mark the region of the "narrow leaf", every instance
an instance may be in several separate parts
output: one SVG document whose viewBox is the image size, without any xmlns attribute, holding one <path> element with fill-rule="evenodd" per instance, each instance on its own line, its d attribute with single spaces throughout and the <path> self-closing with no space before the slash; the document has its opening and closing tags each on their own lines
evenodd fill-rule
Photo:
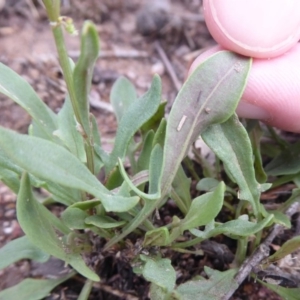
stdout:
<svg viewBox="0 0 300 300">
<path fill-rule="evenodd" d="M 161 103 L 160 104 L 156 112 L 155 113 L 141 128 L 142 133 L 145 133 L 149 131 L 149 130 L 153 130 L 156 131 L 160 125 L 162 119 L 164 118 L 165 114 L 165 109 L 167 102 L 167 101 Z"/>
<path fill-rule="evenodd" d="M 74 203 L 74 204 L 69 207 L 77 208 L 80 208 L 82 210 L 86 210 L 91 209 L 99 205 L 101 202 L 102 201 L 98 200 L 92 199 L 94 200 L 88 200 L 81 202 Z"/>
<path fill-rule="evenodd" d="M 117 221 L 107 216 L 93 215 L 94 216 L 90 216 L 85 219 L 85 223 L 89 225 L 93 225 L 100 228 L 106 229 L 115 228 L 123 225 L 127 223 L 124 221 Z"/>
<path fill-rule="evenodd" d="M 148 259 L 145 265 L 142 273 L 145 279 L 161 287 L 167 291 L 170 292 L 174 289 L 175 285 L 176 277 L 176 273 L 174 269 L 171 264 L 171 261 L 168 259 L 162 259 L 156 260 Z"/>
<path fill-rule="evenodd" d="M 18 134 L 10 130 L 0 128 L 0 147 L 11 160 L 20 167 L 37 177 L 44 180 L 53 182 L 73 189 L 85 191 L 100 199 L 103 205 L 107 211 L 114 211 L 119 212 L 126 211 L 135 206 L 140 199 L 137 197 L 123 197 L 114 195 L 101 184 L 96 177 L 92 175 L 88 169 L 72 154 L 62 147 L 46 140 L 34 137 Z"/>
<path fill-rule="evenodd" d="M 29 240 L 39 248 L 47 253 L 65 261 L 74 267 L 81 274 L 92 280 L 98 281 L 99 277 L 90 269 L 85 264 L 80 254 L 81 253 L 72 253 L 71 248 L 69 248 L 68 244 L 63 241 L 63 237 L 69 234 L 70 230 L 58 219 L 33 197 L 30 184 L 29 176 L 25 173 L 22 178 L 21 185 L 17 201 L 17 215 L 19 223 Z"/>
<path fill-rule="evenodd" d="M 265 169 L 268 175 L 276 176 L 280 175 L 284 175 L 295 174 L 300 172 L 300 159 L 299 155 L 300 151 L 300 142 L 298 142 L 290 146 L 276 157 L 267 165 Z"/>
<path fill-rule="evenodd" d="M 176 290 L 183 298 L 185 300 L 191 300 L 200 299 L 199 296 L 201 296 L 201 300 L 219 300 L 223 298 L 231 289 L 238 289 L 238 284 L 234 281 L 234 277 L 236 273 L 236 269 L 227 270 L 229 271 L 222 272 L 205 267 L 205 271 L 208 275 L 210 279 L 204 280 L 206 279 L 191 281 L 187 282 L 179 286 Z"/>
<path fill-rule="evenodd" d="M 11 287 L 0 292 L 0 300 L 38 300 L 43 299 L 49 295 L 49 294 L 55 287 L 71 278 L 75 275 L 75 272 L 71 272 L 71 273 L 57 279 L 49 279 L 45 280 L 37 279 L 26 279 L 21 282 L 15 286 Z"/>
<path fill-rule="evenodd" d="M 164 147 L 165 138 L 166 132 L 167 122 L 165 118 L 163 118 L 160 123 L 159 126 L 156 131 L 155 134 L 153 141 L 153 147 L 157 144 L 159 144 L 163 149 Z"/>
<path fill-rule="evenodd" d="M 268 262 L 271 263 L 275 262 L 283 258 L 289 254 L 297 250 L 299 250 L 300 246 L 300 236 L 297 236 L 293 238 L 284 243 L 279 250 L 278 250 L 272 255 L 268 258 Z"/>
<path fill-rule="evenodd" d="M 253 150 L 254 158 L 254 164 L 256 177 L 258 182 L 262 184 L 266 182 L 267 178 L 267 176 L 264 170 L 263 166 L 261 150 L 261 138 L 263 134 L 263 132 L 258 121 L 256 120 L 249 121 L 254 123 L 254 127 L 249 133 Z"/>
<path fill-rule="evenodd" d="M 258 279 L 259 282 L 263 285 L 277 294 L 284 300 L 299 300 L 300 288 L 287 288 L 277 285 L 266 283 Z"/>
<path fill-rule="evenodd" d="M 0 92 L 7 96 L 22 107 L 35 121 L 43 132 L 45 132 L 48 137 L 51 141 L 53 138 L 52 133 L 56 128 L 56 116 L 46 105 L 39 97 L 32 88 L 23 78 L 6 66 L 0 63 Z"/>
<path fill-rule="evenodd" d="M 273 215 L 269 215 L 268 217 L 257 223 L 250 222 L 246 220 L 240 219 L 229 221 L 223 224 L 219 225 L 215 228 L 205 231 L 204 232 L 196 229 L 191 229 L 190 232 L 194 235 L 201 238 L 206 239 L 216 236 L 220 234 L 224 234 L 228 235 L 232 238 L 241 237 L 247 237 L 253 235 L 258 232 L 265 228 L 270 222 L 273 218 Z"/>
<path fill-rule="evenodd" d="M 138 172 L 140 171 L 147 170 L 149 169 L 149 165 L 150 157 L 152 150 L 152 145 L 154 137 L 154 133 L 151 129 L 151 131 L 149 131 L 145 137 L 143 144 L 143 147 L 138 159 L 137 164 L 137 168 Z"/>
<path fill-rule="evenodd" d="M 224 123 L 211 126 L 203 132 L 202 137 L 205 142 L 223 162 L 227 172 L 228 172 L 232 180 L 237 183 L 240 189 L 238 197 L 239 199 L 248 201 L 252 204 L 255 215 L 257 215 L 259 210 L 260 204 L 259 200 L 260 194 L 259 190 L 260 186 L 256 180 L 253 164 L 253 155 L 250 141 L 247 133 L 245 129 L 238 119 L 236 115 L 234 115 Z"/>
<path fill-rule="evenodd" d="M 234 112 L 245 86 L 248 74 L 251 64 L 251 59 L 246 58 L 227 51 L 221 51 L 206 60 L 190 75 L 177 97 L 174 103 L 168 119 L 164 152 L 164 170 L 162 180 L 163 195 L 167 192 L 175 176 L 181 162 L 187 153 L 189 147 L 196 139 L 208 126 L 226 121 Z"/>
<path fill-rule="evenodd" d="M 110 163 L 109 168 L 107 168 L 108 173 L 112 169 L 117 162 L 119 158 L 124 158 L 127 150 L 128 145 L 133 136 L 146 121 L 150 119 L 152 115 L 156 112 L 161 100 L 161 81 L 158 76 L 154 76 L 151 87 L 150 87 L 149 91 L 136 101 L 127 109 L 122 118 L 118 127 L 113 150 L 110 156 Z"/>
<path fill-rule="evenodd" d="M 146 232 L 145 238 L 143 244 L 145 246 L 167 246 L 170 242 L 170 235 L 168 229 L 165 227 L 160 227 L 162 228 L 157 228 L 157 229 Z"/>
<path fill-rule="evenodd" d="M 192 200 L 191 197 L 190 191 L 191 185 L 191 179 L 187 177 L 182 166 L 180 166 L 172 184 L 172 197 L 183 213 L 186 215 L 191 205 Z"/>
<path fill-rule="evenodd" d="M 111 90 L 110 99 L 110 101 L 114 109 L 114 111 L 116 115 L 118 123 L 119 123 L 123 116 L 130 106 L 132 104 L 137 100 L 137 96 L 135 88 L 131 82 L 125 77 L 121 76 L 114 84 Z"/>
<path fill-rule="evenodd" d="M 53 133 L 60 139 L 61 139 L 65 147 L 81 161 L 86 163 L 86 159 L 84 147 L 83 138 L 79 132 L 76 128 L 76 123 L 72 105 L 68 96 L 65 100 L 64 104 L 58 115 L 58 129 Z"/>
<path fill-rule="evenodd" d="M 41 250 L 29 241 L 29 239 L 25 236 L 24 236 L 11 241 L 5 245 L 0 249 L 0 270 L 5 268 L 11 264 L 20 260 L 24 259 L 28 259 L 37 261 L 42 263 L 48 260 L 50 256 L 46 253 Z"/>
<path fill-rule="evenodd" d="M 223 201 L 225 189 L 225 184 L 221 181 L 217 188 L 212 192 L 207 193 L 196 198 L 192 201 L 191 206 L 186 216 L 182 221 L 182 223 L 180 226 L 182 231 L 194 228 L 200 226 L 205 225 L 214 220 L 220 211 L 223 205 Z"/>
<path fill-rule="evenodd" d="M 73 207 L 69 207 L 62 213 L 61 218 L 65 225 L 72 230 L 75 229 L 83 229 L 87 228 L 87 225 L 85 223 L 85 219 L 89 216 L 87 212 L 84 211 L 79 208 Z"/>
<path fill-rule="evenodd" d="M 121 173 L 123 177 L 126 182 L 135 193 L 141 197 L 148 200 L 154 200 L 159 199 L 161 195 L 160 192 L 160 182 L 162 170 L 162 166 L 163 152 L 159 144 L 157 144 L 154 148 L 151 153 L 149 167 L 149 194 L 147 194 L 139 190 L 130 179 L 128 176 L 120 159 L 119 160 L 119 164 Z"/>
<path fill-rule="evenodd" d="M 89 106 L 88 95 L 90 90 L 94 66 L 99 52 L 99 42 L 97 30 L 91 21 L 86 21 L 83 26 L 81 37 L 81 47 L 80 56 L 74 70 L 73 74 L 74 88 L 75 90 L 78 108 L 78 112 L 81 120 L 78 120 L 83 126 L 85 132 L 88 134 L 90 133 L 89 115 Z"/>
</svg>

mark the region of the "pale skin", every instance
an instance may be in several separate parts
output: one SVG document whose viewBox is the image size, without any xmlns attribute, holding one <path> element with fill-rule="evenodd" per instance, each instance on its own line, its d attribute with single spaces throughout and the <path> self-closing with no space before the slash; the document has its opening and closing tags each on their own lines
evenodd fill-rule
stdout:
<svg viewBox="0 0 300 300">
<path fill-rule="evenodd" d="M 300 0 L 290 0 L 290 10 L 285 5 L 287 0 L 252 0 L 252 2 L 247 1 L 243 3 L 254 3 L 252 7 L 248 5 L 236 5 L 245 0 L 204 0 L 205 16 L 209 30 L 215 38 L 222 46 L 213 47 L 198 57 L 192 65 L 190 72 L 194 69 L 207 57 L 218 51 L 226 49 L 253 57 L 253 63 L 245 90 L 237 110 L 238 115 L 242 117 L 261 120 L 268 124 L 287 131 L 300 133 L 300 43 L 296 43 L 300 36 Z M 262 8 L 267 10 L 260 22 L 257 12 L 260 3 L 264 3 Z M 229 18 L 217 14 L 228 13 L 231 9 L 235 13 Z M 239 26 L 235 14 L 247 25 Z M 269 30 L 269 34 L 265 38 L 265 45 L 262 41 Z M 284 6 L 287 11 L 277 9 Z M 241 35 L 241 30 L 245 30 L 245 34 Z M 249 28 L 252 23 L 254 28 Z M 280 19 L 280 26 L 277 25 Z M 260 30 L 260 26 L 265 28 Z M 238 37 L 242 40 L 237 41 Z"/>
</svg>

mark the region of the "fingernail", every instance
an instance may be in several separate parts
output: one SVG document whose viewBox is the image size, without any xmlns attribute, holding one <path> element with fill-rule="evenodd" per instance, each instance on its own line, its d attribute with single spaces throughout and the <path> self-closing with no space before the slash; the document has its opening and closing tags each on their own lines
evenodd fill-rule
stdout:
<svg viewBox="0 0 300 300">
<path fill-rule="evenodd" d="M 240 102 L 240 103 L 237 108 L 237 114 L 241 117 L 253 119 L 263 120 L 267 120 L 270 119 L 271 116 L 269 112 L 262 108 L 254 105 L 247 102 Z"/>
</svg>

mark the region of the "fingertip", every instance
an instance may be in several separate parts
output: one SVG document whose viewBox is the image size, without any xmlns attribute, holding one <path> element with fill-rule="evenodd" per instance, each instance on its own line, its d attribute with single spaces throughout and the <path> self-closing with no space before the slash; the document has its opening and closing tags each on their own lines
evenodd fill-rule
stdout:
<svg viewBox="0 0 300 300">
<path fill-rule="evenodd" d="M 278 56 L 286 52 L 297 43 L 300 37 L 300 0 L 294 0 L 289 1 L 283 0 L 267 0 L 263 1 L 259 0 L 204 0 L 203 4 L 204 10 L 204 15 L 208 29 L 216 41 L 226 49 L 247 56 L 258 58 L 269 58 Z"/>
</svg>

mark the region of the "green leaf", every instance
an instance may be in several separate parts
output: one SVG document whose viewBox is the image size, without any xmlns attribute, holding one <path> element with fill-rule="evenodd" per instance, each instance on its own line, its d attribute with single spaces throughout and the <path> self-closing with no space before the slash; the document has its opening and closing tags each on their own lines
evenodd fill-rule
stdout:
<svg viewBox="0 0 300 300">
<path fill-rule="evenodd" d="M 238 219 L 226 222 L 226 223 L 218 225 L 217 227 L 204 232 L 196 229 L 191 229 L 190 232 L 194 235 L 201 238 L 206 239 L 216 236 L 220 234 L 224 234 L 228 235 L 232 238 L 241 237 L 248 237 L 260 231 L 268 225 L 273 218 L 273 215 L 269 215 L 268 217 L 257 223 L 247 221 L 242 216 Z"/>
<path fill-rule="evenodd" d="M 137 96 L 135 88 L 131 82 L 125 77 L 121 76 L 114 84 L 111 90 L 110 97 L 110 101 L 114 109 L 114 111 L 116 115 L 118 123 L 120 123 L 120 121 L 125 113 L 132 104 L 137 100 Z"/>
<path fill-rule="evenodd" d="M 65 147 L 81 161 L 84 163 L 86 162 L 86 158 L 83 140 L 83 138 L 79 132 L 76 127 L 76 121 L 70 99 L 66 97 L 64 104 L 58 115 L 58 128 L 53 134 L 59 138 L 63 143 Z"/>
<path fill-rule="evenodd" d="M 203 178 L 197 183 L 196 188 L 199 191 L 211 192 L 212 191 L 218 186 L 219 182 L 217 179 L 213 178 Z"/>
<path fill-rule="evenodd" d="M 74 267 L 77 271 L 91 280 L 98 281 L 99 277 L 92 270 L 87 267 L 79 253 L 72 253 L 72 249 L 67 246 L 69 245 L 63 242 L 63 237 L 69 234 L 70 230 L 58 219 L 33 197 L 30 184 L 29 176 L 25 173 L 22 177 L 20 190 L 18 195 L 17 204 L 17 217 L 21 227 L 30 241 L 39 248 L 45 252 L 65 261 Z"/>
<path fill-rule="evenodd" d="M 49 191 L 53 196 L 54 200 L 67 206 L 81 200 L 80 194 L 78 190 L 72 190 L 55 183 L 51 182 L 39 181 L 36 177 L 31 176 L 31 180 L 32 184 L 36 187 L 42 187 Z M 17 194 L 19 189 L 20 182 L 20 178 L 24 170 L 18 166 L 12 163 L 12 161 L 0 150 L 0 179 L 13 191 Z M 1 144 L 1 137 L 0 142 Z"/>
<path fill-rule="evenodd" d="M 190 146 L 196 139 L 208 126 L 226 121 L 234 112 L 243 92 L 248 74 L 251 64 L 251 59 L 246 58 L 227 51 L 221 51 L 206 60 L 196 68 L 194 72 L 190 75 L 177 97 L 174 103 L 168 119 L 164 152 L 164 164 L 162 181 L 163 195 L 167 193 L 175 176 L 181 162 L 186 155 Z"/>
<path fill-rule="evenodd" d="M 154 137 L 154 131 L 152 130 L 150 131 L 149 131 L 145 137 L 143 144 L 143 147 L 138 159 L 137 164 L 137 168 L 138 172 L 140 171 L 147 170 L 149 169 L 149 165 L 150 157 L 152 150 L 152 145 Z"/>
<path fill-rule="evenodd" d="M 191 144 L 208 126 L 216 123 L 223 122 L 233 114 L 244 89 L 252 60 L 226 51 L 222 51 L 209 58 L 198 67 L 187 80 L 178 95 L 174 103 L 170 114 L 168 118 L 163 159 L 163 172 L 161 182 L 161 199 L 151 202 L 147 201 L 145 205 L 138 215 L 128 225 L 121 234 L 113 238 L 106 244 L 105 248 L 107 248 L 128 234 L 143 222 L 159 205 L 170 191 L 171 185 L 176 175 L 177 171 Z M 144 112 L 145 108 L 141 108 L 140 112 L 135 115 Z"/>
<path fill-rule="evenodd" d="M 175 286 L 176 277 L 176 273 L 174 269 L 171 264 L 171 260 L 167 259 L 158 259 L 160 260 L 147 259 L 147 260 L 142 273 L 145 279 L 161 287 L 168 292 L 172 292 Z"/>
<path fill-rule="evenodd" d="M 253 155 L 250 141 L 247 133 L 245 129 L 238 119 L 236 115 L 234 115 L 224 123 L 211 126 L 204 131 L 202 137 L 205 142 L 223 162 L 227 172 L 231 179 L 238 184 L 240 190 L 238 195 L 239 199 L 248 201 L 252 204 L 255 216 L 257 216 L 259 211 L 260 205 L 259 196 L 260 198 L 260 186 L 256 180 L 253 164 Z"/>
<path fill-rule="evenodd" d="M 7 96 L 22 107 L 35 121 L 40 130 L 42 130 L 47 136 L 49 140 L 53 140 L 52 132 L 56 130 L 56 116 L 46 105 L 39 97 L 28 83 L 20 76 L 6 66 L 0 63 L 0 92 Z"/>
<path fill-rule="evenodd" d="M 81 193 L 80 191 L 76 189 L 72 189 L 53 182 L 47 181 L 48 182 L 44 182 L 41 186 L 50 192 L 56 202 L 61 203 L 67 206 L 71 205 L 78 202 L 79 201 L 81 201 Z"/>
<path fill-rule="evenodd" d="M 7 186 L 15 193 L 17 194 L 19 189 L 20 183 L 19 175 L 12 171 L 7 169 L 2 169 L 0 166 L 0 181 L 1 181 Z"/>
<path fill-rule="evenodd" d="M 85 219 L 85 223 L 89 225 L 93 225 L 100 228 L 106 229 L 115 228 L 123 225 L 127 223 L 124 221 L 117 221 L 107 216 L 93 215 L 94 216 L 90 216 Z"/>
<path fill-rule="evenodd" d="M 61 216 L 62 220 L 66 226 L 72 230 L 75 229 L 83 229 L 87 228 L 87 225 L 85 223 L 85 219 L 89 216 L 87 212 L 84 211 L 79 208 L 73 207 L 68 207 L 62 214 Z"/>
<path fill-rule="evenodd" d="M 160 182 L 162 170 L 162 165 L 163 153 L 162 149 L 159 144 L 156 144 L 151 153 L 149 167 L 149 194 L 147 194 L 139 190 L 135 185 L 129 178 L 120 159 L 119 160 L 119 164 L 121 173 L 123 177 L 126 182 L 135 193 L 141 197 L 142 197 L 147 200 L 154 200 L 159 199 L 161 195 L 160 192 Z"/>
<path fill-rule="evenodd" d="M 91 134 L 90 130 L 89 113 L 89 106 L 88 95 L 90 90 L 93 73 L 94 66 L 99 53 L 99 40 L 97 30 L 94 24 L 90 21 L 86 21 L 83 26 L 81 37 L 81 47 L 80 56 L 76 64 L 73 74 L 74 89 L 75 91 L 77 101 L 78 109 L 77 113 L 79 114 L 80 120 L 77 121 L 82 124 L 84 131 L 89 135 Z"/>
<path fill-rule="evenodd" d="M 276 176 L 280 175 L 284 175 L 295 174 L 300 172 L 300 159 L 299 155 L 300 151 L 300 142 L 298 142 L 290 146 L 282 152 L 269 163 L 265 168 L 266 171 L 268 175 Z"/>
<path fill-rule="evenodd" d="M 268 258 L 268 263 L 272 263 L 277 261 L 283 258 L 289 254 L 297 250 L 299 250 L 300 246 L 300 236 L 297 236 L 293 238 L 284 243 L 279 250 L 278 250 L 272 255 Z"/>
<path fill-rule="evenodd" d="M 69 207 L 75 208 L 78 208 L 82 210 L 86 210 L 91 209 L 99 205 L 101 202 L 102 201 L 98 200 L 92 199 L 94 200 L 88 200 L 81 202 L 74 203 L 74 204 Z"/>
<path fill-rule="evenodd" d="M 208 178 L 204 178 L 199 181 L 196 186 L 196 189 L 200 191 L 209 192 L 213 191 L 218 185 L 220 181 L 214 178 L 212 178 L 206 177 Z M 236 196 L 236 191 L 232 188 L 228 186 L 227 185 L 225 191 L 231 194 Z"/>
<path fill-rule="evenodd" d="M 227 271 L 223 272 L 204 267 L 209 279 L 198 280 L 192 281 L 187 282 L 179 286 L 176 290 L 183 298 L 185 300 L 193 300 L 197 299 L 206 300 L 219 300 L 223 298 L 231 289 L 238 289 L 238 284 L 234 281 L 234 277 L 236 273 L 236 269 L 231 269 Z"/>
<path fill-rule="evenodd" d="M 0 300 L 38 300 L 43 299 L 48 296 L 51 291 L 57 286 L 62 283 L 66 281 L 75 275 L 75 272 L 71 272 L 71 273 L 57 279 L 49 279 L 45 280 L 35 279 L 26 279 L 14 286 L 4 290 L 0 292 Z"/>
<path fill-rule="evenodd" d="M 166 132 L 167 122 L 165 118 L 163 118 L 160 123 L 159 126 L 156 131 L 155 134 L 153 141 L 153 147 L 157 144 L 159 144 L 163 149 L 164 147 L 165 138 Z"/>
<path fill-rule="evenodd" d="M 111 172 L 110 172 L 108 177 L 107 177 L 105 185 L 107 189 L 112 190 L 121 186 L 124 181 L 123 177 L 120 170 L 119 166 L 115 166 Z"/>
<path fill-rule="evenodd" d="M 99 174 L 99 173 L 101 169 L 104 165 L 104 163 L 101 156 L 100 157 L 95 149 L 95 147 L 96 147 L 101 149 L 102 153 L 104 153 L 103 149 L 101 147 L 101 139 L 100 132 L 98 126 L 97 121 L 94 115 L 92 114 L 90 114 L 90 118 L 92 129 L 93 142 L 94 152 L 94 174 Z"/>
<path fill-rule="evenodd" d="M 267 212 L 268 214 L 272 214 L 274 216 L 272 221 L 276 224 L 279 224 L 289 229 L 291 228 L 291 222 L 288 216 L 281 212 L 277 210 L 268 210 Z"/>
<path fill-rule="evenodd" d="M 191 229 L 200 226 L 205 225 L 212 221 L 218 214 L 222 208 L 225 189 L 225 184 L 222 182 L 220 182 L 217 188 L 212 192 L 207 193 L 196 198 L 192 201 L 191 206 L 186 216 L 182 221 L 182 223 L 180 226 L 182 231 Z"/>
<path fill-rule="evenodd" d="M 144 133 L 148 132 L 150 130 L 154 130 L 154 131 L 159 128 L 161 121 L 164 118 L 165 114 L 165 109 L 167 102 L 167 101 L 161 103 L 160 104 L 157 110 L 153 116 L 141 127 L 141 131 Z"/>
<path fill-rule="evenodd" d="M 248 120 L 253 124 L 254 128 L 253 127 L 249 134 L 250 137 L 253 150 L 254 158 L 254 164 L 255 172 L 257 180 L 259 183 L 263 183 L 267 181 L 267 176 L 265 172 L 263 167 L 262 156 L 260 148 L 261 142 L 261 138 L 263 134 L 263 132 L 258 121 L 256 120 Z"/>
<path fill-rule="evenodd" d="M 14 240 L 3 246 L 0 250 L 0 270 L 5 268 L 11 264 L 20 260 L 24 259 L 28 259 L 37 261 L 42 263 L 48 260 L 50 256 L 38 248 L 30 242 L 26 236 L 24 236 Z"/>
<path fill-rule="evenodd" d="M 0 128 L 0 147 L 13 162 L 28 172 L 41 179 L 59 184 L 73 189 L 85 191 L 100 199 L 104 207 L 108 211 L 114 211 L 118 212 L 127 211 L 136 205 L 139 201 L 139 197 L 125 197 L 117 196 L 108 191 L 88 169 L 73 155 L 64 148 L 49 141 L 34 137 L 18 134 L 10 130 Z"/>
<path fill-rule="evenodd" d="M 191 179 L 187 177 L 182 166 L 180 166 L 172 184 L 172 188 L 171 195 L 176 204 L 182 212 L 186 215 L 191 205 L 192 200 L 191 199 L 190 189 L 191 187 Z"/>
<path fill-rule="evenodd" d="M 127 109 L 122 118 L 118 127 L 113 150 L 110 156 L 110 164 L 106 171 L 108 172 L 114 167 L 117 162 L 119 158 L 123 159 L 126 153 L 128 145 L 133 136 L 146 121 L 150 119 L 157 110 L 161 100 L 161 81 L 158 76 L 154 76 L 151 87 L 148 92 L 144 94 L 141 98 L 136 101 Z"/>
<path fill-rule="evenodd" d="M 167 298 L 169 293 L 164 289 L 161 287 L 153 283 L 150 286 L 150 292 L 149 290 L 150 298 L 152 300 L 164 300 L 169 299 Z"/>
<path fill-rule="evenodd" d="M 282 297 L 283 300 L 299 300 L 300 288 L 285 288 L 281 286 L 272 284 L 266 283 L 258 279 L 257 279 L 260 283 L 277 294 Z"/>
<path fill-rule="evenodd" d="M 160 228 L 159 228 L 146 232 L 145 238 L 143 244 L 145 246 L 167 246 L 170 242 L 170 235 L 168 230 L 166 227 L 162 227 Z"/>
</svg>

